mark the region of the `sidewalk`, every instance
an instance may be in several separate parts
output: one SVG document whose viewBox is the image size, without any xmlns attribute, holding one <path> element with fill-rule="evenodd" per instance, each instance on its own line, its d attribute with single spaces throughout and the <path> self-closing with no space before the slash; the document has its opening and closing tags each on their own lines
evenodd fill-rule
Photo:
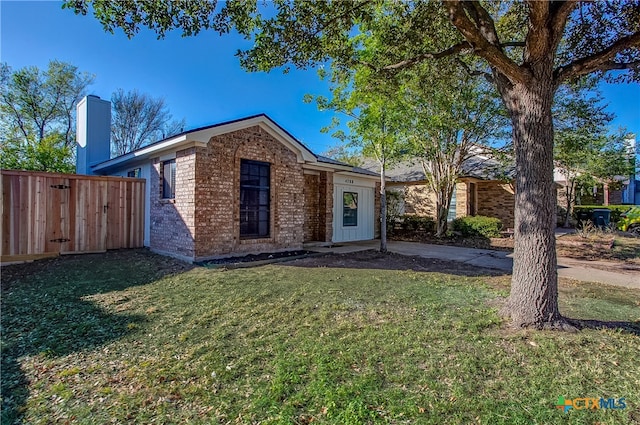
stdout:
<svg viewBox="0 0 640 425">
<path fill-rule="evenodd" d="M 511 272 L 513 267 L 513 254 L 509 252 L 459 247 L 455 246 L 426 244 L 413 242 L 395 241 L 388 241 L 388 250 L 398 254 L 416 256 L 427 258 L 462 262 L 479 267 L 496 269 Z M 558 257 L 558 275 L 564 277 L 587 282 L 595 282 L 636 289 L 640 289 L 640 274 L 635 275 L 613 272 L 589 267 L 589 262 L 560 257 Z M 309 247 L 309 249 L 319 252 L 346 253 L 379 248 L 379 240 L 337 244 L 335 247 Z"/>
</svg>

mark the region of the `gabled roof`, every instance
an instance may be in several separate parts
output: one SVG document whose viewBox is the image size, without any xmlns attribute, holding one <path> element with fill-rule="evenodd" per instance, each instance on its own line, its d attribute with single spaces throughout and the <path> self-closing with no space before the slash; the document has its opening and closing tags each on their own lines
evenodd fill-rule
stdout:
<svg viewBox="0 0 640 425">
<path fill-rule="evenodd" d="M 212 137 L 255 126 L 257 125 L 293 151 L 298 157 L 298 162 L 317 161 L 316 155 L 307 147 L 265 114 L 259 114 L 244 118 L 228 121 L 183 132 L 145 146 L 133 151 L 92 166 L 94 171 L 101 171 L 116 167 L 120 167 L 131 161 L 134 162 L 150 158 L 167 151 L 173 151 L 193 146 L 205 146 Z"/>
</svg>

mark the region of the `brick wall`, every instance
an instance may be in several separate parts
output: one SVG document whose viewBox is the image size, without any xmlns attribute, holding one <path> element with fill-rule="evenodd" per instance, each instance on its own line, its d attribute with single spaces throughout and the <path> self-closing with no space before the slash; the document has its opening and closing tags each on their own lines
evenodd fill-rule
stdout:
<svg viewBox="0 0 640 425">
<path fill-rule="evenodd" d="M 197 148 L 195 197 L 197 213 L 195 223 L 196 233 L 195 256 L 200 259 L 230 254 L 271 251 L 301 248 L 305 233 L 304 228 L 305 221 L 304 192 L 305 183 L 302 167 L 297 161 L 296 154 L 287 148 L 259 127 L 255 126 L 250 128 L 214 137 L 209 142 L 206 148 Z M 271 220 L 269 237 L 256 239 L 240 239 L 239 219 L 240 163 L 242 159 L 270 162 L 271 184 L 270 188 Z"/>
<path fill-rule="evenodd" d="M 510 184 L 491 181 L 478 181 L 476 185 L 476 214 L 500 218 L 503 222 L 503 227 L 513 227 L 514 213 L 514 193 Z M 436 203 L 435 194 L 429 190 L 425 184 L 412 184 L 404 186 L 404 213 L 436 218 Z M 469 214 L 469 182 L 457 182 L 456 187 L 456 217 L 462 217 Z M 398 187 L 396 184 L 391 187 Z"/>
<path fill-rule="evenodd" d="M 319 178 L 319 217 L 318 240 L 328 242 L 332 240 L 333 234 L 333 172 L 325 171 L 321 171 Z"/>
<path fill-rule="evenodd" d="M 470 189 L 470 184 L 466 182 L 458 182 L 455 189 L 456 193 L 456 218 L 467 216 L 469 213 L 469 207 L 468 203 L 469 201 L 468 192 Z"/>
<path fill-rule="evenodd" d="M 611 205 L 618 205 L 622 204 L 622 198 L 623 191 L 620 189 L 609 189 L 608 192 L 608 204 Z"/>
<path fill-rule="evenodd" d="M 427 217 L 436 217 L 436 203 L 435 194 L 423 184 L 417 184 L 413 185 L 406 185 L 404 193 L 405 214 L 411 214 Z"/>
<path fill-rule="evenodd" d="M 196 226 L 194 195 L 195 187 L 195 164 L 196 158 L 194 148 L 176 152 L 176 188 L 175 199 L 162 199 L 162 164 L 159 158 L 155 158 L 152 163 L 150 181 L 150 247 L 155 250 L 182 257 L 190 258 L 194 256 L 195 250 L 194 242 Z"/>
<path fill-rule="evenodd" d="M 514 228 L 514 201 L 515 203 L 514 190 L 510 184 L 491 181 L 482 181 L 477 183 L 477 215 L 480 215 L 499 218 L 502 222 L 504 228 Z"/>
<path fill-rule="evenodd" d="M 305 200 L 304 205 L 305 214 L 304 235 L 304 241 L 319 241 L 320 213 L 319 197 L 320 183 L 320 178 L 319 174 L 304 174 L 304 178 L 305 182 L 304 187 L 304 196 Z"/>
</svg>

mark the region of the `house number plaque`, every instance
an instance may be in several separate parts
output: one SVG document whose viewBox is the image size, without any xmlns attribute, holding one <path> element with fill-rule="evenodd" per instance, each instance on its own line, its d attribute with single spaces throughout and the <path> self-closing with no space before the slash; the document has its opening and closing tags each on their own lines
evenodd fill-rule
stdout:
<svg viewBox="0 0 640 425">
<path fill-rule="evenodd" d="M 350 179 L 345 179 L 345 183 L 349 184 L 353 184 L 354 182 L 354 180 Z"/>
</svg>

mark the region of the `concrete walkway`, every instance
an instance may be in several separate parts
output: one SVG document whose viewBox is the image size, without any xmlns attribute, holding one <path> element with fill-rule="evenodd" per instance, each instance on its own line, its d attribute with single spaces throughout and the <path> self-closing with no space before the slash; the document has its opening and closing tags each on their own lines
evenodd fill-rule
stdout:
<svg viewBox="0 0 640 425">
<path fill-rule="evenodd" d="M 479 267 L 496 269 L 511 272 L 513 267 L 513 254 L 509 252 L 481 249 L 467 248 L 454 246 L 426 244 L 414 242 L 394 241 L 388 241 L 388 250 L 398 254 L 461 262 Z M 560 257 L 558 261 L 558 275 L 564 277 L 587 282 L 595 282 L 636 289 L 640 289 L 640 274 L 627 274 L 603 270 L 589 267 L 589 262 Z M 324 247 L 310 246 L 305 248 L 319 252 L 346 253 L 379 248 L 379 240 L 343 243 L 333 247 Z"/>
</svg>

